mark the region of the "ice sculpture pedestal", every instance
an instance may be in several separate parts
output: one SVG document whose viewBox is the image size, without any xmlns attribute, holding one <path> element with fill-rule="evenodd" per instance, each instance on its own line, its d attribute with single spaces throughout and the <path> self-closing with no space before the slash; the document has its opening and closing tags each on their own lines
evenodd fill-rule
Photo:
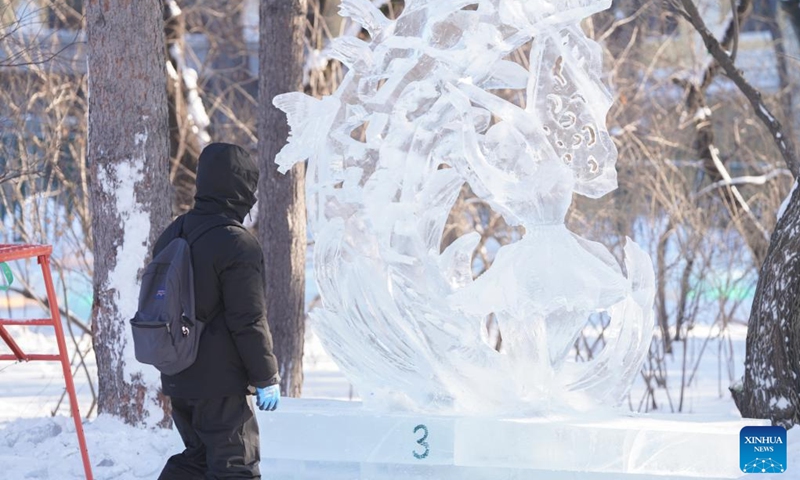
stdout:
<svg viewBox="0 0 800 480">
<path fill-rule="evenodd" d="M 549 480 L 583 479 L 600 480 L 730 479 L 743 476 L 738 467 L 739 431 L 744 426 L 766 424 L 760 420 L 698 422 L 654 415 L 588 420 L 546 419 L 511 419 L 405 414 L 380 414 L 365 411 L 355 402 L 282 399 L 280 411 L 257 414 L 262 433 L 262 469 L 271 478 L 286 480 L 387 480 L 391 479 L 472 480 L 499 480 L 539 478 Z"/>
</svg>

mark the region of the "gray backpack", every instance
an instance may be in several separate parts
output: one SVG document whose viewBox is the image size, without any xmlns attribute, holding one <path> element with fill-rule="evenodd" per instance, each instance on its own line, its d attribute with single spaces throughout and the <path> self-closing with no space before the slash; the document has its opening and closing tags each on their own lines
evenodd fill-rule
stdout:
<svg viewBox="0 0 800 480">
<path fill-rule="evenodd" d="M 201 335 L 205 326 L 196 316 L 193 272 L 190 248 L 201 236 L 215 227 L 230 226 L 244 227 L 234 220 L 219 216 L 195 228 L 187 237 L 183 236 L 184 216 L 179 219 L 179 235 L 168 244 L 147 266 L 143 275 L 139 295 L 138 310 L 130 322 L 132 327 L 135 356 L 139 362 L 154 366 L 165 375 L 175 375 L 192 365 L 196 359 Z"/>
</svg>

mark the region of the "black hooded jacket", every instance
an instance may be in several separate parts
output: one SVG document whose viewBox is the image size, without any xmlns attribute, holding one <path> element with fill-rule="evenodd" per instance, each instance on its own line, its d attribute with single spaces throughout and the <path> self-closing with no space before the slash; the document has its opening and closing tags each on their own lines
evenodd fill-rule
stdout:
<svg viewBox="0 0 800 480">
<path fill-rule="evenodd" d="M 215 398 L 247 394 L 250 386 L 261 387 L 276 384 L 280 381 L 266 317 L 263 253 L 256 238 L 245 229 L 234 226 L 219 226 L 203 234 L 191 247 L 197 316 L 208 323 L 201 337 L 197 360 L 191 367 L 173 376 L 162 375 L 162 389 L 167 396 L 186 398 Z M 229 144 L 215 143 L 206 147 L 200 155 L 196 180 L 197 189 L 194 208 L 188 212 L 182 222 L 178 218 L 160 236 L 154 248 L 154 256 L 179 234 L 182 223 L 184 236 L 216 216 L 224 216 L 241 222 L 254 205 L 259 172 L 256 164 L 242 148 Z"/>
</svg>

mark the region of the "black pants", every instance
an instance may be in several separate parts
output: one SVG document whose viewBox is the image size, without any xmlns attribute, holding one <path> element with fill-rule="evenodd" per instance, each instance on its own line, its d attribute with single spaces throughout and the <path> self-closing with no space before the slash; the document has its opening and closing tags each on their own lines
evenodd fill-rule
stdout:
<svg viewBox="0 0 800 480">
<path fill-rule="evenodd" d="M 260 479 L 259 462 L 260 456 L 259 432 L 251 397 L 242 396 L 213 399 L 193 399 L 171 398 L 173 421 L 186 447 L 184 452 L 170 457 L 158 480 L 206 480 L 229 479 Z"/>
</svg>

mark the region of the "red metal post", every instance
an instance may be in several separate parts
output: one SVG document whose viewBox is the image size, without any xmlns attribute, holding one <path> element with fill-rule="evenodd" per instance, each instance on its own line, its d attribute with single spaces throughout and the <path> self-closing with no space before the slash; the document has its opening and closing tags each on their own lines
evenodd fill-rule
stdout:
<svg viewBox="0 0 800 480">
<path fill-rule="evenodd" d="M 28 357 L 21 349 L 13 339 L 2 324 L 0 324 L 0 338 L 2 338 L 12 351 L 14 360 L 23 361 L 27 361 Z"/>
<path fill-rule="evenodd" d="M 36 319 L 20 320 L 0 318 L 0 338 L 9 346 L 13 354 L 0 354 L 0 361 L 61 361 L 62 368 L 70 401 L 71 414 L 74 420 L 86 477 L 87 480 L 93 480 L 90 462 L 77 399 L 76 391 L 70 367 L 70 363 L 55 290 L 50 269 L 50 257 L 53 247 L 44 245 L 0 245 L 0 261 L 11 261 L 37 257 L 44 277 L 51 317 L 47 319 Z M 47 354 L 27 354 L 20 347 L 4 327 L 8 325 L 17 326 L 54 326 L 59 351 L 59 355 Z"/>
<path fill-rule="evenodd" d="M 79 442 L 86 478 L 88 480 L 93 480 L 87 445 L 82 425 L 78 404 L 75 386 L 74 385 L 66 343 L 57 302 L 57 297 L 52 279 L 50 268 L 49 255 L 40 255 L 38 259 L 41 266 L 45 282 L 51 315 L 56 334 L 60 358 L 67 389 L 69 395 L 71 412 L 73 417 Z"/>
</svg>

